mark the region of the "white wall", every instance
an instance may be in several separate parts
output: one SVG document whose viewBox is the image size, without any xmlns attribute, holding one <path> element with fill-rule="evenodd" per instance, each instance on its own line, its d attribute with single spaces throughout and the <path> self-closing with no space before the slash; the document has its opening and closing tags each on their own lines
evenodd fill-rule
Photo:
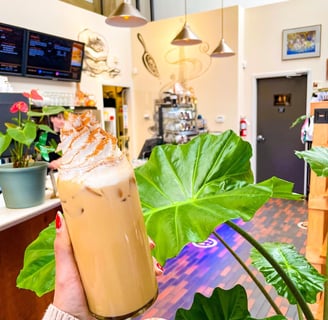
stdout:
<svg viewBox="0 0 328 320">
<path fill-rule="evenodd" d="M 309 82 L 315 81 L 319 82 L 322 86 L 327 87 L 326 78 L 326 60 L 328 56 L 327 30 L 328 26 L 327 16 L 328 8 L 328 1 L 324 0 L 317 0 L 313 1 L 303 0 L 290 0 L 287 2 L 255 8 L 246 9 L 245 20 L 245 48 L 242 59 L 247 63 L 247 68 L 243 71 L 244 83 L 243 96 L 244 102 L 241 112 L 246 115 L 249 119 L 253 119 L 255 108 L 256 97 L 254 95 L 254 78 L 258 76 L 269 77 L 284 73 L 291 73 L 306 70 L 309 72 Z M 292 28 L 315 25 L 322 24 L 321 45 L 321 56 L 318 58 L 313 58 L 282 61 L 281 57 L 282 43 L 282 30 Z M 250 139 L 254 145 L 256 130 L 254 120 L 250 128 Z M 311 96 L 307 98 L 309 104 Z M 309 95 L 311 95 L 311 86 L 310 89 Z"/>
<path fill-rule="evenodd" d="M 154 3 L 154 20 L 166 19 L 183 15 L 185 11 L 185 0 L 155 0 Z M 197 13 L 209 11 L 216 10 L 221 8 L 221 1 L 215 0 L 205 0 L 201 1 L 197 0 L 189 0 L 186 2 L 187 14 Z M 227 0 L 223 2 L 223 6 L 226 7 L 239 6 L 244 8 L 248 8 L 252 7 L 265 5 L 289 0 Z M 143 3 L 143 1 L 140 2 Z"/>
<path fill-rule="evenodd" d="M 222 131 L 228 129 L 232 129 L 238 132 L 238 125 L 240 116 L 245 115 L 250 122 L 248 140 L 255 146 L 255 137 L 256 131 L 254 117 L 256 97 L 254 95 L 254 80 L 256 76 L 273 76 L 283 73 L 293 73 L 299 71 L 308 71 L 310 83 L 316 81 L 325 85 L 326 61 L 328 54 L 327 31 L 328 23 L 326 17 L 328 10 L 328 2 L 324 0 L 316 0 L 312 2 L 305 0 L 290 0 L 274 4 L 251 8 L 231 7 L 224 9 L 224 36 L 229 45 L 236 50 L 236 56 L 230 58 L 206 60 L 206 56 L 196 52 L 194 48 L 186 47 L 179 50 L 190 60 L 195 60 L 203 71 L 209 66 L 208 70 L 187 83 L 194 88 L 198 99 L 198 111 L 204 115 L 211 131 Z M 158 97 L 160 87 L 170 82 L 171 75 L 178 76 L 179 70 L 165 60 L 165 54 L 174 49 L 170 42 L 180 29 L 184 20 L 183 16 L 152 22 L 139 30 L 132 32 L 133 64 L 139 72 L 134 77 L 135 83 L 136 103 L 138 110 L 136 117 L 137 143 L 140 143 L 151 134 L 147 128 L 152 125 L 152 121 L 142 119 L 144 114 L 150 113 L 153 107 L 152 101 Z M 282 61 L 281 57 L 282 35 L 282 29 L 313 25 L 322 24 L 321 58 L 317 58 Z M 214 49 L 220 37 L 220 9 L 196 14 L 188 14 L 187 20 L 193 31 L 209 45 L 208 53 Z M 161 70 L 163 77 L 159 80 L 146 73 L 140 59 L 143 51 L 136 38 L 136 32 L 141 32 L 146 40 L 148 50 L 154 56 Z M 217 124 L 214 120 L 216 116 L 223 114 L 226 120 L 224 124 Z M 309 88 L 308 104 L 310 102 L 311 88 Z M 177 12 L 179 8 L 177 3 L 174 8 Z M 166 3 L 168 7 L 172 9 L 172 4 Z"/>
<path fill-rule="evenodd" d="M 193 89 L 198 101 L 198 113 L 203 115 L 207 119 L 209 130 L 214 131 L 223 131 L 230 128 L 237 130 L 238 126 L 236 119 L 238 112 L 238 74 L 237 70 L 239 55 L 227 58 L 216 58 L 212 59 L 208 56 L 217 46 L 221 37 L 220 10 L 189 15 L 187 21 L 190 27 L 204 42 L 200 45 L 184 47 L 174 46 L 170 44 L 172 40 L 181 29 L 184 22 L 184 16 L 152 22 L 143 27 L 132 31 L 133 66 L 136 72 L 134 76 L 135 102 L 137 113 L 133 116 L 136 123 L 134 134 L 137 138 L 136 151 L 140 149 L 144 140 L 152 135 L 149 128 L 155 124 L 153 120 L 144 119 L 144 114 L 154 114 L 155 100 L 161 97 L 161 92 L 172 88 L 174 83 L 185 81 L 186 87 Z M 238 23 L 239 7 L 233 7 L 224 9 L 224 37 L 228 44 L 238 53 Z M 137 33 L 141 33 L 145 41 L 147 50 L 154 58 L 160 73 L 160 78 L 153 77 L 146 69 L 142 61 L 144 49 L 137 38 Z M 224 124 L 217 124 L 214 119 L 219 115 L 225 115 L 225 120 Z"/>
<path fill-rule="evenodd" d="M 81 85 L 82 90 L 96 95 L 98 105 L 102 106 L 102 85 L 117 85 L 131 88 L 131 102 L 129 106 L 129 124 L 131 157 L 136 157 L 145 139 L 152 135 L 148 128 L 154 124 L 152 118 L 154 107 L 154 101 L 159 97 L 161 89 L 166 88 L 172 84 L 172 78 L 179 79 L 183 72 L 187 80 L 187 85 L 193 88 L 198 99 L 198 112 L 204 115 L 211 131 L 222 131 L 228 129 L 238 130 L 239 116 L 246 115 L 250 120 L 254 111 L 254 76 L 309 69 L 312 79 L 321 82 L 325 81 L 326 61 L 328 54 L 327 30 L 328 24 L 326 17 L 328 10 L 328 0 L 290 0 L 275 4 L 252 8 L 229 7 L 224 9 L 224 37 L 227 42 L 237 53 L 234 57 L 226 58 L 209 59 L 209 54 L 217 45 L 221 35 L 220 24 L 220 10 L 188 15 L 188 21 L 192 29 L 205 43 L 201 46 L 180 48 L 172 46 L 170 42 L 181 28 L 184 21 L 184 16 L 152 22 L 140 28 L 134 29 L 117 28 L 106 25 L 103 16 L 75 7 L 58 0 L 2 0 L 0 21 L 7 23 L 75 39 L 80 31 L 86 27 L 102 34 L 107 40 L 110 47 L 110 55 L 117 57 L 122 71 L 120 77 L 113 79 L 93 78 L 83 74 Z M 281 34 L 283 29 L 311 25 L 322 24 L 321 58 L 317 58 L 288 61 L 281 61 Z M 16 91 L 29 90 L 33 88 L 50 91 L 75 91 L 75 84 L 11 77 L 10 81 Z M 141 60 L 144 50 L 136 36 L 139 31 L 143 35 L 148 50 L 158 64 L 161 76 L 159 80 L 148 73 Z M 226 119 L 223 124 L 217 124 L 214 120 L 217 115 L 224 115 Z M 251 122 L 249 141 L 254 140 L 254 126 Z M 173 62 L 185 58 L 184 68 Z M 149 115 L 151 119 L 145 120 L 143 115 Z"/>
<path fill-rule="evenodd" d="M 116 57 L 118 62 L 117 68 L 121 69 L 121 73 L 119 77 L 113 79 L 106 77 L 97 78 L 93 77 L 89 77 L 86 73 L 82 73 L 82 80 L 80 84 L 81 90 L 89 94 L 95 95 L 99 107 L 103 107 L 102 96 L 102 85 L 105 84 L 129 87 L 133 86 L 131 75 L 131 56 L 130 33 L 129 29 L 116 28 L 108 26 L 105 22 L 105 17 L 76 7 L 58 0 L 2 0 L 1 5 L 0 21 L 6 23 L 19 26 L 76 40 L 80 31 L 87 28 L 102 35 L 107 41 L 109 48 L 109 54 L 110 58 Z M 75 83 L 46 80 L 30 79 L 19 77 L 9 77 L 9 80 L 13 87 L 14 91 L 28 91 L 35 88 L 41 91 L 64 92 L 68 92 L 75 93 L 76 87 Z"/>
</svg>

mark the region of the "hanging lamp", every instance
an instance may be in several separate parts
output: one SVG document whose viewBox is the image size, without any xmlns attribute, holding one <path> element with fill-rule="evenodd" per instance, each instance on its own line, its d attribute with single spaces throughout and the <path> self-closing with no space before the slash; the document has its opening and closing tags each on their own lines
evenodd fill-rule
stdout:
<svg viewBox="0 0 328 320">
<path fill-rule="evenodd" d="M 142 14 L 132 5 L 131 4 L 130 0 L 125 0 L 106 18 L 105 22 L 110 25 L 112 26 L 119 27 L 138 27 L 144 25 L 148 22 L 146 18 L 142 16 Z"/>
<path fill-rule="evenodd" d="M 227 57 L 232 56 L 235 54 L 233 50 L 228 46 L 223 37 L 223 0 L 221 0 L 221 39 L 218 46 L 216 48 L 212 53 L 210 56 L 213 57 Z"/>
<path fill-rule="evenodd" d="M 171 42 L 172 45 L 182 46 L 186 46 L 199 44 L 203 41 L 199 39 L 199 38 L 190 28 L 187 22 L 187 6 L 186 1 L 188 0 L 185 0 L 185 21 L 182 29 L 181 30 Z"/>
</svg>

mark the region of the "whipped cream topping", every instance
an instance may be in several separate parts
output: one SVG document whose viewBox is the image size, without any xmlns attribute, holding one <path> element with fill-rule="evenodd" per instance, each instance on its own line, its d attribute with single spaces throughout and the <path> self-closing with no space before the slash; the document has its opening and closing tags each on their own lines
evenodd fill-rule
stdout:
<svg viewBox="0 0 328 320">
<path fill-rule="evenodd" d="M 61 167 L 66 169 L 71 168 L 86 168 L 95 167 L 103 163 L 117 163 L 123 158 L 122 153 L 117 146 L 117 140 L 114 136 L 102 129 L 99 123 L 91 111 L 86 111 L 80 114 L 70 113 L 68 114 L 68 118 L 63 129 L 61 131 L 61 142 L 58 146 L 58 151 L 62 151 Z"/>
</svg>

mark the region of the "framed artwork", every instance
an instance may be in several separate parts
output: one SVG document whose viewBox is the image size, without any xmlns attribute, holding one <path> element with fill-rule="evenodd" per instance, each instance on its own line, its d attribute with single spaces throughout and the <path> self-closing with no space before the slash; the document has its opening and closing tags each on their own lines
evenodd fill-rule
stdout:
<svg viewBox="0 0 328 320">
<path fill-rule="evenodd" d="M 316 25 L 310 26 L 290 29 L 286 29 L 282 31 L 282 60 L 287 60 L 307 58 L 320 57 L 321 45 L 321 25 Z"/>
</svg>

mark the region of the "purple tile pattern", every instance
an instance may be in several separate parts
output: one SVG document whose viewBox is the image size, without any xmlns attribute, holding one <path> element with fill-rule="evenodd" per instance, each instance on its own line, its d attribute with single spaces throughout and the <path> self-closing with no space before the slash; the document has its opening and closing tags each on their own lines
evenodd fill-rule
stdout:
<svg viewBox="0 0 328 320">
<path fill-rule="evenodd" d="M 167 261 L 164 275 L 158 278 L 159 286 L 159 295 L 157 300 L 149 310 L 135 319 L 142 320 L 154 317 L 163 318 L 169 320 L 173 320 L 177 309 L 182 308 L 189 309 L 193 301 L 194 293 L 199 292 L 209 297 L 216 286 L 225 289 L 229 289 L 239 283 L 247 290 L 249 309 L 253 317 L 260 318 L 274 315 L 274 312 L 261 293 L 239 264 L 212 234 L 207 241 L 208 247 L 203 243 L 200 247 L 193 244 L 188 244 L 176 258 Z M 271 199 L 258 211 L 250 222 L 237 221 L 238 225 L 248 232 L 257 240 L 261 242 L 274 241 L 280 242 L 293 243 L 298 251 L 304 255 L 307 229 L 298 227 L 298 223 L 307 220 L 307 201 L 293 201 L 277 199 Z M 249 254 L 251 247 L 245 240 L 226 225 L 222 225 L 217 228 L 218 234 L 225 240 L 249 267 L 250 265 Z M 275 289 L 265 285 L 270 294 L 288 319 L 298 319 L 295 306 L 290 306 L 286 300 L 276 295 Z M 256 276 L 261 282 L 265 283 L 261 274 L 251 266 Z"/>
</svg>

